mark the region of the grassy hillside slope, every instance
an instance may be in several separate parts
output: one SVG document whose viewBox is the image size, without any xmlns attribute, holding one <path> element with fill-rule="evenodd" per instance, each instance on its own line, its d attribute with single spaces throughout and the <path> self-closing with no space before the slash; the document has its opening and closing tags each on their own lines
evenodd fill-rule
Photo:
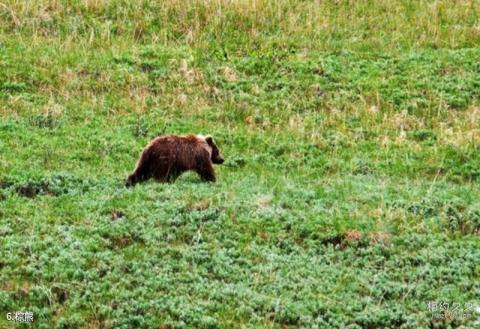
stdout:
<svg viewBox="0 0 480 329">
<path fill-rule="evenodd" d="M 209 1 L 5 0 L 0 3 L 0 328 L 441 328 L 474 327 L 480 316 L 472 305 L 480 306 L 480 1 L 293 1 Z M 195 174 L 185 174 L 174 184 L 147 183 L 128 190 L 122 186 L 144 146 L 154 136 L 169 133 L 212 133 L 226 158 L 225 166 L 217 166 L 218 182 L 203 184 Z M 25 326 L 6 320 L 6 312 L 32 311 L 36 322 Z M 459 303 L 454 313 L 427 310 L 428 302 Z"/>
</svg>

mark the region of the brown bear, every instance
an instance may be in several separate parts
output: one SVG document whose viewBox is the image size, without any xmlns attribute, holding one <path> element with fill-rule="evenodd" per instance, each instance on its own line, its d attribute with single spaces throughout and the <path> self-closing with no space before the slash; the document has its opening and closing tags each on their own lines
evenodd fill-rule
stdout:
<svg viewBox="0 0 480 329">
<path fill-rule="evenodd" d="M 125 186 L 129 187 L 153 177 L 157 180 L 163 182 L 172 182 L 185 171 L 192 170 L 196 171 L 204 181 L 215 181 L 215 176 L 213 164 L 222 164 L 224 161 L 216 144 L 211 136 L 193 135 L 183 136 L 170 135 L 156 137 L 145 147 L 138 161 L 132 174 L 128 176 Z"/>
</svg>

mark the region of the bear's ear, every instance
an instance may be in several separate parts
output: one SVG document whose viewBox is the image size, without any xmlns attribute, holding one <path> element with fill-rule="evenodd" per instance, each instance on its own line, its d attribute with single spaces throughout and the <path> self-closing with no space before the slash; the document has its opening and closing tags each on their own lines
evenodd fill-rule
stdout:
<svg viewBox="0 0 480 329">
<path fill-rule="evenodd" d="M 205 137 L 206 142 L 210 145 L 213 145 L 213 140 L 212 136 L 208 135 Z"/>
</svg>

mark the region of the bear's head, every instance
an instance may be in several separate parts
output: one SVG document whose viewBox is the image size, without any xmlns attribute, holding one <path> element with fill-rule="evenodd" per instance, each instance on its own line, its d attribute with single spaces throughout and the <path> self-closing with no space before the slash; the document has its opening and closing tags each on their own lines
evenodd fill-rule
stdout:
<svg viewBox="0 0 480 329">
<path fill-rule="evenodd" d="M 220 153 L 219 149 L 211 136 L 206 136 L 205 140 L 211 148 L 212 149 L 211 154 L 211 159 L 212 163 L 217 164 L 222 164 L 224 161 L 223 157 L 220 154 Z"/>
</svg>

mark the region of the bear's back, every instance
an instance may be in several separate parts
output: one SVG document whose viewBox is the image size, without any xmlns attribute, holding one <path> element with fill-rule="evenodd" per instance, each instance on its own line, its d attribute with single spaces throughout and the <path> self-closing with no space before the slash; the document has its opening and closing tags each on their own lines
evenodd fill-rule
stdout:
<svg viewBox="0 0 480 329">
<path fill-rule="evenodd" d="M 151 142 L 147 148 L 158 160 L 159 157 L 165 160 L 177 162 L 176 164 L 189 169 L 196 166 L 196 161 L 199 157 L 210 158 L 210 150 L 206 140 L 196 135 L 177 136 L 179 135 L 165 135 L 163 136 L 159 136 L 153 140 Z"/>
</svg>

